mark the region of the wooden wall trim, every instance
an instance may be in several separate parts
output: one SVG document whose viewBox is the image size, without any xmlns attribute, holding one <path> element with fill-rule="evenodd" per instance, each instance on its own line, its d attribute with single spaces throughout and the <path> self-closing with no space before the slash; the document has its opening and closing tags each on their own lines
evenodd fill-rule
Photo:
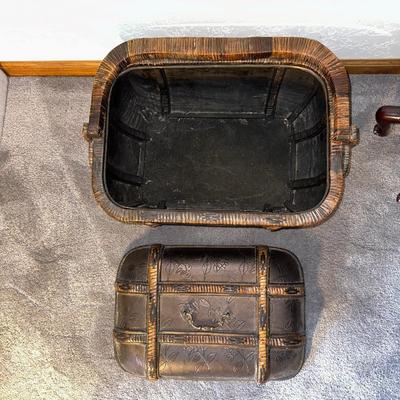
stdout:
<svg viewBox="0 0 400 400">
<path fill-rule="evenodd" d="M 344 64 L 346 69 L 349 74 L 400 74 L 400 59 L 345 59 L 341 60 Z"/>
<path fill-rule="evenodd" d="M 82 61 L 0 61 L 0 68 L 9 76 L 94 76 L 99 66 L 100 61 L 92 60 Z M 400 59 L 341 59 L 346 69 L 349 74 L 400 74 Z"/>
<path fill-rule="evenodd" d="M 94 76 L 100 64 L 100 61 L 4 61 L 0 61 L 0 68 L 9 76 L 88 76 Z"/>
</svg>

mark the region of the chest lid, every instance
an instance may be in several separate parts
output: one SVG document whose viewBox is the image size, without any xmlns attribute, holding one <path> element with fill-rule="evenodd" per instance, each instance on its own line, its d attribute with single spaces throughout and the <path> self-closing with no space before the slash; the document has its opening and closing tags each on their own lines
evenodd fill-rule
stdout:
<svg viewBox="0 0 400 400">
<path fill-rule="evenodd" d="M 243 247 L 182 247 L 154 245 L 135 249 L 125 256 L 119 268 L 116 284 L 116 297 L 114 343 L 116 357 L 121 366 L 130 373 L 151 379 L 164 378 L 199 379 L 255 379 L 259 384 L 269 379 L 281 379 L 291 377 L 299 371 L 303 362 L 305 343 L 304 310 L 304 283 L 302 270 L 298 259 L 291 253 L 285 250 L 265 246 Z"/>
</svg>

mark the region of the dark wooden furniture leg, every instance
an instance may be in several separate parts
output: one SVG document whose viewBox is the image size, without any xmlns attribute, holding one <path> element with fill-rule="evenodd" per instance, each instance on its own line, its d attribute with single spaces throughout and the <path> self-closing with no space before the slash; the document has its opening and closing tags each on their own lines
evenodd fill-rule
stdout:
<svg viewBox="0 0 400 400">
<path fill-rule="evenodd" d="M 374 128 L 374 134 L 381 136 L 388 136 L 391 132 L 392 124 L 400 124 L 400 106 L 382 106 L 377 110 L 376 115 L 376 119 L 377 123 Z"/>
<path fill-rule="evenodd" d="M 382 106 L 377 110 L 376 115 L 376 119 L 377 123 L 374 128 L 374 134 L 381 136 L 389 136 L 392 132 L 393 124 L 400 124 L 400 106 Z M 400 193 L 396 196 L 396 201 L 400 203 Z"/>
</svg>

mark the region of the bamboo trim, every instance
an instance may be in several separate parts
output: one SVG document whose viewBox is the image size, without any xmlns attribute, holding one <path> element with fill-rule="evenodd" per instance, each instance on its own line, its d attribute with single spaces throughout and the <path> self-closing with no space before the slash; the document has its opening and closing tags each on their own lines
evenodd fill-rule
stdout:
<svg viewBox="0 0 400 400">
<path fill-rule="evenodd" d="M 287 336 L 270 336 L 268 339 L 268 346 L 271 347 L 278 348 L 299 347 L 303 346 L 306 342 L 306 336 L 302 335 L 295 335 L 291 336 L 289 335 Z"/>
<path fill-rule="evenodd" d="M 164 294 L 171 293 L 169 294 L 178 293 L 188 293 L 222 295 L 258 295 L 258 287 L 254 285 L 228 284 L 218 284 L 206 283 L 202 284 L 192 283 L 187 284 L 183 283 L 179 284 L 162 283 L 159 288 L 160 292 Z"/>
<path fill-rule="evenodd" d="M 158 292 L 165 294 L 175 294 L 179 293 L 192 294 L 227 295 L 239 295 L 252 296 L 260 294 L 260 286 L 240 284 L 196 283 L 183 283 L 158 283 Z M 273 284 L 269 284 L 267 290 L 268 297 L 287 297 L 304 296 L 304 286 L 301 284 L 287 285 Z M 149 292 L 148 284 L 118 282 L 115 285 L 115 289 L 118 294 L 129 295 L 148 294 Z"/>
<path fill-rule="evenodd" d="M 158 335 L 158 343 L 170 344 L 195 345 L 221 345 L 228 346 L 251 347 L 255 347 L 259 345 L 259 339 L 253 335 L 245 335 L 229 333 L 226 334 L 222 333 L 215 334 L 209 333 L 197 333 L 175 332 L 164 332 Z M 277 348 L 290 348 L 303 346 L 307 338 L 303 335 L 298 335 L 276 336 L 274 335 L 267 338 L 267 346 Z M 113 333 L 114 340 L 119 343 L 127 345 L 132 344 L 147 344 L 147 337 L 146 333 L 138 331 L 119 330 L 115 329 Z"/>
<path fill-rule="evenodd" d="M 259 309 L 258 313 L 259 317 L 258 338 L 258 354 L 257 377 L 257 382 L 260 384 L 266 382 L 269 374 L 268 345 L 268 329 L 269 323 L 268 319 L 269 312 L 267 290 L 268 286 L 269 264 L 269 253 L 267 247 L 257 247 L 257 270 L 259 286 Z"/>
<path fill-rule="evenodd" d="M 153 245 L 150 249 L 148 259 L 148 298 L 146 314 L 147 338 L 147 352 L 146 356 L 147 360 L 147 365 L 146 372 L 148 380 L 154 380 L 158 379 L 158 346 L 157 342 L 158 318 L 158 282 L 161 247 L 160 245 Z"/>
<path fill-rule="evenodd" d="M 167 332 L 160 334 L 159 339 L 160 343 L 176 344 L 191 345 L 221 345 L 230 346 L 251 347 L 255 347 L 258 341 L 256 336 L 250 335 L 235 335 L 231 333 L 227 334 L 201 334 L 179 333 L 174 333 Z"/>
<path fill-rule="evenodd" d="M 94 77 L 100 65 L 101 61 L 95 60 L 61 60 L 59 61 L 0 61 L 0 67 L 9 77 L 36 76 L 55 76 L 76 77 L 80 76 L 85 77 Z M 340 59 L 344 65 L 348 74 L 400 74 L 400 59 Z"/>
<path fill-rule="evenodd" d="M 149 285 L 145 284 L 130 282 L 124 283 L 126 282 L 116 282 L 115 285 L 115 289 L 117 293 L 129 295 L 130 294 L 147 294 L 149 293 L 148 286 Z"/>
<path fill-rule="evenodd" d="M 120 343 L 125 344 L 146 344 L 147 342 L 147 337 L 146 333 L 138 331 L 138 332 L 129 331 L 125 330 L 114 329 L 113 334 L 113 336 L 114 340 Z"/>
<path fill-rule="evenodd" d="M 304 286 L 303 284 L 291 285 L 284 285 L 286 286 L 278 285 L 273 285 L 269 284 L 267 290 L 268 296 L 273 297 L 300 297 L 304 296 L 305 290 L 304 291 Z"/>
</svg>

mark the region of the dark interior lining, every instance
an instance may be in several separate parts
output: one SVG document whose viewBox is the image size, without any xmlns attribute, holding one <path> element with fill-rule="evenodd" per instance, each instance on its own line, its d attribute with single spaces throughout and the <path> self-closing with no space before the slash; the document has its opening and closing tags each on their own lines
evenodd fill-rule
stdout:
<svg viewBox="0 0 400 400">
<path fill-rule="evenodd" d="M 178 209 L 273 211 L 277 212 L 302 211 L 315 207 L 323 200 L 327 187 L 327 108 L 325 91 L 321 83 L 312 73 L 293 67 L 247 67 L 181 67 L 132 69 L 120 75 L 116 80 L 110 94 L 106 140 L 105 186 L 111 199 L 121 206 Z"/>
</svg>

